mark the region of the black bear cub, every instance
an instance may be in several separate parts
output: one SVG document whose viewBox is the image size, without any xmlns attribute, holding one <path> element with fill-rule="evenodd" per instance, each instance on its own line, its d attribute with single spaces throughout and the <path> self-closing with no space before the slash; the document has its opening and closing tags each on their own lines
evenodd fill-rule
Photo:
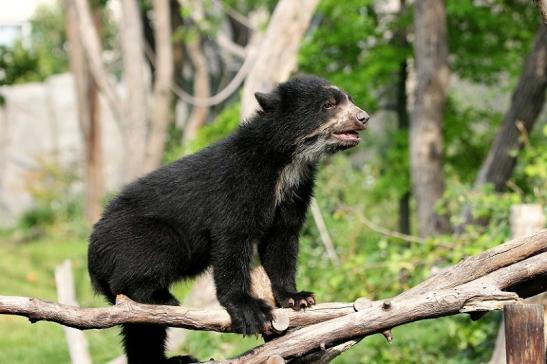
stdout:
<svg viewBox="0 0 547 364">
<path fill-rule="evenodd" d="M 299 76 L 279 85 L 270 93 L 255 93 L 261 109 L 226 138 L 200 151 L 159 169 L 130 184 L 109 204 L 90 237 L 89 254 L 89 271 L 94 288 L 113 303 L 117 294 L 123 294 L 140 303 L 177 305 L 178 301 L 168 290 L 173 282 L 198 275 L 212 265 L 218 301 L 229 311 L 234 329 L 244 334 L 258 334 L 271 317 L 272 307 L 250 294 L 250 266 L 255 244 L 262 264 L 272 284 L 272 291 L 278 306 L 299 309 L 315 304 L 312 292 L 296 291 L 295 278 L 299 235 L 312 194 L 316 167 L 322 156 L 353 147 L 359 143 L 359 131 L 365 129 L 369 118 L 368 114 L 356 106 L 348 94 L 324 80 L 313 76 Z M 187 363 L 192 361 L 192 357 L 174 357 L 167 359 L 164 352 L 165 328 L 149 325 L 128 324 L 123 326 L 124 345 L 129 364 Z"/>
</svg>

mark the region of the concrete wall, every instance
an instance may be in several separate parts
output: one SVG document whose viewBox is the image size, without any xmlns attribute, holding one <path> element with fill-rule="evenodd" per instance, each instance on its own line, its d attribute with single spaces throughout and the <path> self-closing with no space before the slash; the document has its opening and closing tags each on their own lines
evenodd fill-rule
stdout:
<svg viewBox="0 0 547 364">
<path fill-rule="evenodd" d="M 81 179 L 83 168 L 83 144 L 78 122 L 73 81 L 71 74 L 64 74 L 51 77 L 43 83 L 30 83 L 0 88 L 0 94 L 5 98 L 5 104 L 0 107 L 0 226 L 10 226 L 21 213 L 32 206 L 33 202 L 28 191 L 30 173 L 39 169 L 43 161 L 57 163 L 65 168 L 76 169 Z M 108 189 L 113 190 L 119 188 L 121 181 L 122 150 L 119 130 L 116 126 L 105 102 L 101 99 L 102 142 L 104 161 L 104 174 Z M 82 181 L 75 183 L 72 189 L 82 190 Z"/>
</svg>

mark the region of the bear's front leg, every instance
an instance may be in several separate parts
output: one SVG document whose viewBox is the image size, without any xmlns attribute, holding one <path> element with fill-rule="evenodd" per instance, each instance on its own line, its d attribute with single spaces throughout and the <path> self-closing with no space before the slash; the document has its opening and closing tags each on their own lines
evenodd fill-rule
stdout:
<svg viewBox="0 0 547 364">
<path fill-rule="evenodd" d="M 290 229 L 286 229 L 273 230 L 264 240 L 259 247 L 259 251 L 261 262 L 270 279 L 272 286 L 273 295 L 279 307 L 290 307 L 297 311 L 311 306 L 316 303 L 313 292 L 305 291 L 297 291 L 295 282 L 297 258 L 298 254 L 298 232 Z"/>
<path fill-rule="evenodd" d="M 251 287 L 250 264 L 253 250 L 251 240 L 242 236 L 235 235 L 226 237 L 217 243 L 213 252 L 213 271 L 218 301 L 226 308 L 230 315 L 233 329 L 237 332 L 247 335 L 253 335 L 263 332 L 266 325 L 273 319 L 272 312 L 272 307 L 262 300 L 252 296 L 250 292 Z"/>
</svg>

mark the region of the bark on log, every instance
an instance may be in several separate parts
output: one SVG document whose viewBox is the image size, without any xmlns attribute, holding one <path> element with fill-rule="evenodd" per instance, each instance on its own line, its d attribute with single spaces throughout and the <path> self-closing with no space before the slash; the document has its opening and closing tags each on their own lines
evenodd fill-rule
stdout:
<svg viewBox="0 0 547 364">
<path fill-rule="evenodd" d="M 507 364 L 519 364 L 523 363 L 530 364 L 545 364 L 545 351 L 543 334 L 544 330 L 543 313 L 543 306 L 538 304 L 515 304 L 506 306 L 504 310 L 505 331 L 506 339 L 506 352 Z"/>
<path fill-rule="evenodd" d="M 405 298 L 397 297 L 391 300 L 388 308 L 380 301 L 373 302 L 370 307 L 352 314 L 336 319 L 308 326 L 265 344 L 257 348 L 235 360 L 220 362 L 224 363 L 243 363 L 248 364 L 261 363 L 264 357 L 273 353 L 283 356 L 285 359 L 299 356 L 322 347 L 330 347 L 343 340 L 359 338 L 410 322 L 419 320 L 444 316 L 465 312 L 479 312 L 502 308 L 505 304 L 518 302 L 519 298 L 515 293 L 501 291 L 513 283 L 538 275 L 547 268 L 547 253 L 542 253 L 526 260 L 504 268 L 489 274 L 475 281 L 453 288 L 439 289 Z"/>
<path fill-rule="evenodd" d="M 510 290 L 520 285 L 544 278 L 547 273 L 547 230 L 543 230 L 531 236 L 511 241 L 476 256 L 468 258 L 459 264 L 436 275 L 413 289 L 391 299 L 372 302 L 362 298 L 353 303 L 336 303 L 320 304 L 302 313 L 280 308 L 274 311 L 276 317 L 287 316 L 289 327 L 303 327 L 258 347 L 236 359 L 225 361 L 212 361 L 208 363 L 263 363 L 273 356 L 278 355 L 287 360 L 334 347 L 343 342 L 358 340 L 370 334 L 379 333 L 409 322 L 461 313 L 482 312 L 501 308 L 507 303 L 520 302 L 519 296 Z M 230 318 L 226 311 L 140 304 L 121 297 L 115 306 L 106 308 L 81 308 L 44 301 L 34 298 L 0 296 L 0 314 L 10 314 L 28 317 L 31 321 L 46 320 L 57 322 L 67 326 L 85 329 L 110 327 L 122 323 L 146 323 L 167 326 L 175 326 L 198 330 L 208 330 L 224 332 L 230 331 Z"/>
<path fill-rule="evenodd" d="M 30 322 L 36 322 L 41 320 L 56 322 L 66 326 L 82 329 L 106 329 L 124 323 L 144 323 L 198 330 L 222 332 L 231 332 L 229 315 L 224 309 L 204 309 L 175 306 L 140 304 L 124 296 L 118 296 L 117 303 L 113 307 L 90 308 L 80 308 L 76 306 L 60 304 L 35 298 L 12 296 L 0 296 L 0 314 L 11 314 L 29 317 Z M 342 316 L 355 312 L 352 303 L 324 303 L 304 311 L 299 312 L 289 309 L 276 309 L 273 314 L 280 319 L 286 320 L 283 316 L 288 317 L 289 328 L 304 326 Z"/>
<path fill-rule="evenodd" d="M 405 291 L 401 296 L 409 296 L 429 291 L 438 287 L 454 287 L 471 281 L 502 268 L 521 261 L 539 253 L 547 252 L 547 230 L 542 230 L 526 237 L 517 238 L 493 248 L 483 253 L 468 258 L 454 266 L 444 270 L 433 276 L 409 290 Z"/>
</svg>

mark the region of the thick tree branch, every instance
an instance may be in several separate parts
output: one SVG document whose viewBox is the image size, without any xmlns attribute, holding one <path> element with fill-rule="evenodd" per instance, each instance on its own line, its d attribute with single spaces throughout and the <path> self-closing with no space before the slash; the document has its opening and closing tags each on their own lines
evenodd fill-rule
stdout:
<svg viewBox="0 0 547 364">
<path fill-rule="evenodd" d="M 517 281 L 524 281 L 538 275 L 547 270 L 547 253 L 542 253 L 526 260 L 504 268 L 489 274 L 479 280 L 470 282 L 454 288 L 442 289 L 436 289 L 426 293 L 419 293 L 410 297 L 396 297 L 389 301 L 378 301 L 369 303 L 366 307 L 359 308 L 358 312 L 324 322 L 308 326 L 288 334 L 276 340 L 267 343 L 238 358 L 229 362 L 234 364 L 239 363 L 251 364 L 260 363 L 273 354 L 279 355 L 286 359 L 297 357 L 320 348 L 328 348 L 341 342 L 366 336 L 410 322 L 465 312 L 479 312 L 500 309 L 507 303 L 514 303 L 520 300 L 517 294 L 512 292 L 505 292 L 500 290 L 513 284 Z"/>
<path fill-rule="evenodd" d="M 517 238 L 475 256 L 469 257 L 456 265 L 442 271 L 409 290 L 400 295 L 406 297 L 421 293 L 441 287 L 454 287 L 463 284 L 481 277 L 500 268 L 519 262 L 536 254 L 542 253 L 547 251 L 547 242 L 546 240 L 547 230 L 543 230 L 534 234 L 521 238 Z"/>
<path fill-rule="evenodd" d="M 35 298 L 11 296 L 0 296 L 0 314 L 8 314 L 28 317 L 31 322 L 36 322 L 41 320 L 56 322 L 66 326 L 82 329 L 102 329 L 112 327 L 124 323 L 144 323 L 198 330 L 225 332 L 231 332 L 229 315 L 224 309 L 204 309 L 175 306 L 142 304 L 135 302 L 124 296 L 120 295 L 117 299 L 117 304 L 111 307 L 91 308 L 82 308 L 75 306 L 56 303 Z M 281 331 L 290 328 L 304 326 L 342 316 L 354 312 L 353 303 L 324 303 L 304 311 L 298 312 L 288 309 L 276 309 L 274 315 L 277 317 L 272 326 L 279 327 L 272 330 Z"/>
<path fill-rule="evenodd" d="M 389 338 L 389 329 L 409 322 L 461 313 L 481 312 L 500 309 L 506 304 L 520 301 L 519 292 L 526 286 L 545 288 L 545 286 L 537 283 L 547 276 L 547 229 L 530 236 L 513 240 L 476 256 L 468 258 L 460 263 L 437 274 L 416 287 L 389 300 L 373 301 L 362 298 L 352 303 L 332 303 L 320 304 L 302 313 L 280 308 L 274 311 L 275 320 L 267 331 L 281 332 L 289 328 L 299 328 L 249 351 L 238 358 L 227 361 L 212 361 L 208 363 L 265 363 L 271 358 L 275 362 L 297 358 L 310 353 L 321 353 L 320 357 L 325 357 L 324 353 L 330 351 L 334 354 L 347 349 L 364 337 L 376 333 L 383 333 Z M 167 306 L 139 304 L 119 295 L 116 306 L 105 308 L 81 308 L 44 301 L 34 298 L 0 296 L 0 314 L 10 314 L 28 317 L 32 321 L 45 320 L 83 329 L 111 327 L 123 323 L 145 323 L 199 330 L 226 332 L 231 331 L 229 314 L 223 310 L 209 310 Z M 352 340 L 353 344 L 339 345 Z"/>
</svg>

